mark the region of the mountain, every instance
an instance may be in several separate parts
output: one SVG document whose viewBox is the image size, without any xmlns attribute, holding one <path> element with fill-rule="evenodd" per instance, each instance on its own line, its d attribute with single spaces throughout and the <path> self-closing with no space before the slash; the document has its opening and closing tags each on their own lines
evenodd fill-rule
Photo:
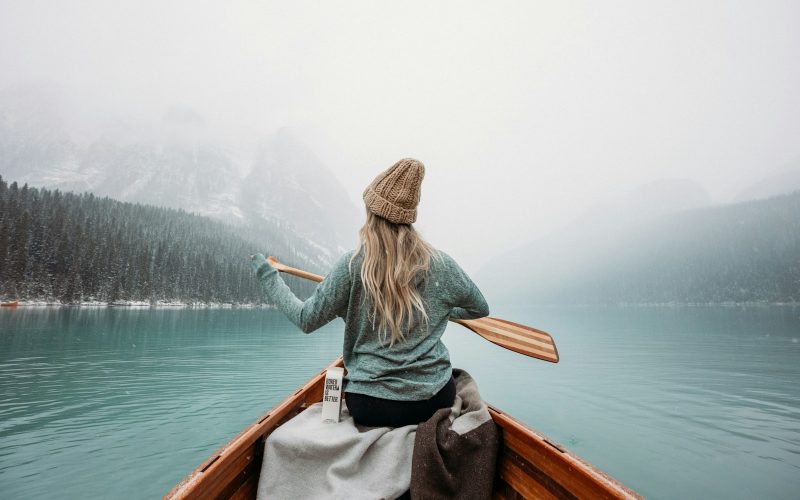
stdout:
<svg viewBox="0 0 800 500">
<path fill-rule="evenodd" d="M 227 156 L 225 149 L 204 134 L 203 118 L 187 109 L 173 108 L 162 118 L 156 137 L 141 139 L 129 145 L 118 145 L 104 139 L 93 142 L 82 151 L 79 159 L 84 185 L 87 190 L 97 195 L 107 196 L 120 200 L 177 208 L 235 223 L 235 196 L 239 183 L 236 164 Z M 72 182 L 55 186 L 63 189 L 76 190 L 82 186 Z"/>
<path fill-rule="evenodd" d="M 257 149 L 251 172 L 242 182 L 238 197 L 239 205 L 246 221 L 254 225 L 267 221 L 281 220 L 290 222 L 289 231 L 313 245 L 317 242 L 339 243 L 339 247 L 318 245 L 318 250 L 333 259 L 348 249 L 356 246 L 359 226 L 366 216 L 352 205 L 344 188 L 316 155 L 284 127 L 272 135 L 263 139 Z"/>
<path fill-rule="evenodd" d="M 743 201 L 761 199 L 767 198 L 789 193 L 800 190 L 800 169 L 795 170 L 788 170 L 775 174 L 769 176 L 751 185 L 735 197 L 734 201 Z"/>
<path fill-rule="evenodd" d="M 566 229 L 571 232 L 599 230 L 606 232 L 626 226 L 640 223 L 653 217 L 678 211 L 699 208 L 710 205 L 711 199 L 704 187 L 695 181 L 687 179 L 660 179 L 645 184 L 612 199 L 595 204 Z"/>
<path fill-rule="evenodd" d="M 72 140 L 64 109 L 57 94 L 37 87 L 18 87 L 0 92 L 0 174 L 26 184 L 65 191 L 88 192 L 118 200 L 181 209 L 220 220 L 252 232 L 264 252 L 273 252 L 272 245 L 284 244 L 293 249 L 292 256 L 308 257 L 316 270 L 327 268 L 341 253 L 356 245 L 359 224 L 364 218 L 351 201 L 342 185 L 318 157 L 286 127 L 262 138 L 252 157 L 218 139 L 202 116 L 187 107 L 175 107 L 167 111 L 160 121 L 151 125 L 104 131 L 81 145 Z"/>
<path fill-rule="evenodd" d="M 622 222 L 597 215 L 590 223 L 579 223 L 549 237 L 522 246 L 490 262 L 475 274 L 487 295 L 498 301 L 516 304 L 548 303 L 559 304 L 777 302 L 800 302 L 800 192 L 767 199 L 720 206 L 709 206 L 638 216 Z"/>
<path fill-rule="evenodd" d="M 710 197 L 703 187 L 694 181 L 681 179 L 662 179 L 645 184 L 614 199 L 595 204 L 569 225 L 544 238 L 527 242 L 487 262 L 476 274 L 486 286 L 487 292 L 496 297 L 518 296 L 526 301 L 531 288 L 548 290 L 564 281 L 574 280 L 589 271 L 589 261 L 582 254 L 582 248 L 589 247 L 595 255 L 614 255 L 617 251 L 618 241 L 634 227 L 654 217 L 682 210 L 707 206 L 710 202 Z M 529 277 L 526 282 L 515 286 L 520 276 Z"/>
<path fill-rule="evenodd" d="M 24 183 L 37 184 L 68 182 L 81 182 L 76 178 L 79 174 L 78 151 L 71 139 L 59 108 L 59 98 L 51 88 L 38 86 L 12 87 L 0 90 L 0 173 Z"/>
</svg>

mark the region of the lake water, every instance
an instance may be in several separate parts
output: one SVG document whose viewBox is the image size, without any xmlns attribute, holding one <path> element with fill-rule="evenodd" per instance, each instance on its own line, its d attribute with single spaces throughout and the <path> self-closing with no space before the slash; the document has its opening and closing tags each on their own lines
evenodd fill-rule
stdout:
<svg viewBox="0 0 800 500">
<path fill-rule="evenodd" d="M 558 346 L 562 361 L 556 366 L 504 350 L 453 323 L 444 336 L 454 364 L 475 376 L 484 399 L 553 439 L 649 498 L 798 498 L 800 481 L 800 309 L 787 307 L 631 307 L 627 308 L 556 308 L 492 310 L 493 315 L 550 331 Z M 0 310 L 0 498 L 156 498 L 162 495 L 219 447 L 332 361 L 341 351 L 343 321 L 339 319 L 306 336 L 275 310 L 163 310 L 108 308 L 21 308 Z"/>
</svg>

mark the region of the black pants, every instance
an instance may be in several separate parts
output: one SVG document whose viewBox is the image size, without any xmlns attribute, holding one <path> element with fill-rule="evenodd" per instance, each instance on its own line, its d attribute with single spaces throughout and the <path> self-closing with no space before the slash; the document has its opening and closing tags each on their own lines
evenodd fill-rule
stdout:
<svg viewBox="0 0 800 500">
<path fill-rule="evenodd" d="M 378 426 L 399 427 L 407 425 L 416 425 L 429 419 L 438 409 L 451 407 L 455 401 L 456 387 L 454 378 L 451 374 L 450 380 L 438 393 L 428 400 L 416 401 L 399 401 L 379 398 L 357 393 L 346 393 L 345 400 L 348 409 L 357 424 L 374 427 Z"/>
</svg>

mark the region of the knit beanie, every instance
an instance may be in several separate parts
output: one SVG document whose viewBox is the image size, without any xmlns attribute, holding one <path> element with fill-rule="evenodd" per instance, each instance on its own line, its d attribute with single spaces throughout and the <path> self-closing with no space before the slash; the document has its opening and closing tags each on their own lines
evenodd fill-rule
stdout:
<svg viewBox="0 0 800 500">
<path fill-rule="evenodd" d="M 416 221 L 418 204 L 420 199 L 420 191 L 421 183 L 424 177 L 425 168 L 422 162 L 411 158 L 403 158 L 377 176 L 363 192 L 363 197 L 367 209 L 374 214 L 397 224 L 410 224 Z"/>
</svg>

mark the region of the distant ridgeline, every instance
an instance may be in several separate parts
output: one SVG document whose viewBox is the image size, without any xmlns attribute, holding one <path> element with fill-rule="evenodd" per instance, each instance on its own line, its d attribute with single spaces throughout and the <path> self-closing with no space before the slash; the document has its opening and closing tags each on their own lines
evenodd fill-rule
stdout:
<svg viewBox="0 0 800 500">
<path fill-rule="evenodd" d="M 546 239 L 517 249 L 488 264 L 478 276 L 492 300 L 513 304 L 612 304 L 717 303 L 800 303 L 800 190 L 793 193 L 755 201 L 687 210 L 653 217 L 633 225 L 623 226 L 613 218 L 593 225 L 576 226 Z"/>
<path fill-rule="evenodd" d="M 248 256 L 257 251 L 273 253 L 290 265 L 306 265 L 304 257 L 297 254 L 286 241 L 264 235 L 244 235 L 245 231 L 208 218 L 190 214 L 184 211 L 121 202 L 88 194 L 78 194 L 9 185 L 0 176 L 0 297 L 41 300 L 54 300 L 69 303 L 84 301 L 157 301 L 245 303 L 259 304 L 264 302 L 258 284 L 251 271 Z M 288 281 L 299 296 L 310 294 L 316 284 Z"/>
</svg>

